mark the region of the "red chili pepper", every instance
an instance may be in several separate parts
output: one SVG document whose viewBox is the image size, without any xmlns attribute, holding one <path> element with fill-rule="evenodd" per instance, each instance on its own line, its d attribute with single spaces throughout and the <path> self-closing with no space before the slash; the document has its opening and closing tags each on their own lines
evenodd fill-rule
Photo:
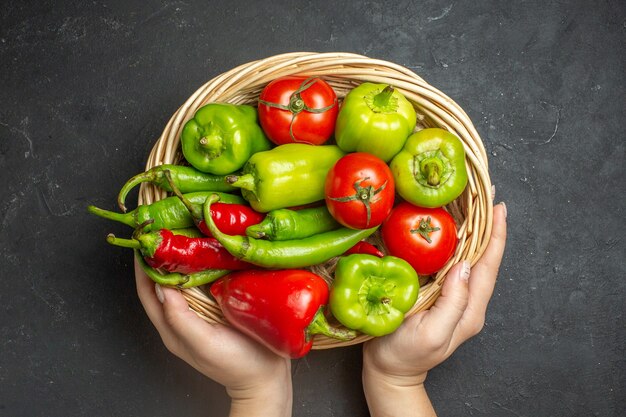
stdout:
<svg viewBox="0 0 626 417">
<path fill-rule="evenodd" d="M 237 204 L 216 203 L 211 206 L 211 216 L 219 230 L 230 235 L 238 235 L 245 236 L 247 227 L 260 223 L 264 219 L 265 215 L 256 211 L 248 206 Z M 202 233 L 207 236 L 213 237 L 203 217 L 203 211 L 192 204 L 187 197 L 182 194 L 172 179 L 168 170 L 164 174 L 169 184 L 172 191 L 181 201 L 187 208 L 195 224 Z"/>
<path fill-rule="evenodd" d="M 173 233 L 165 228 L 157 231 L 137 235 L 132 239 L 124 239 L 118 238 L 111 234 L 107 237 L 107 241 L 114 245 L 139 249 L 147 264 L 154 268 L 160 268 L 170 272 L 175 272 L 185 274 L 191 274 L 197 272 L 214 269 L 235 270 L 247 269 L 254 266 L 233 256 L 214 238 L 206 237 L 191 237 Z"/>
<path fill-rule="evenodd" d="M 212 218 L 219 230 L 228 235 L 238 235 L 245 236 L 247 227 L 258 224 L 263 221 L 265 214 L 257 212 L 248 206 L 238 204 L 216 203 L 211 205 L 210 209 Z M 204 235 L 208 236 L 212 236 L 203 218 L 195 220 L 197 226 Z"/>
<path fill-rule="evenodd" d="M 344 253 L 344 255 L 357 254 L 368 254 L 376 256 L 380 258 L 384 257 L 384 253 L 377 248 L 377 247 L 370 243 L 366 241 L 360 241 L 350 249 Z"/>
<path fill-rule="evenodd" d="M 211 293 L 217 301 L 224 315 L 230 324 L 283 357 L 298 358 L 307 354 L 312 347 L 314 334 L 322 334 L 342 340 L 349 340 L 356 337 L 356 332 L 347 329 L 330 327 L 323 313 L 324 307 L 328 300 L 329 292 L 327 283 L 320 276 L 305 270 L 288 269 L 290 270 L 254 270 L 234 272 L 216 281 L 210 288 Z"/>
</svg>

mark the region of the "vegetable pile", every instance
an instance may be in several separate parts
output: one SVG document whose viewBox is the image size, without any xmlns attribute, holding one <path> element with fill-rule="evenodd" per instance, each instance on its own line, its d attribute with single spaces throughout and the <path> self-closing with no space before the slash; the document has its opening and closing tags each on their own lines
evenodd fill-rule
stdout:
<svg viewBox="0 0 626 417">
<path fill-rule="evenodd" d="M 431 127 L 416 131 L 416 113 L 412 104 L 393 86 L 365 82 L 351 90 L 341 103 L 332 87 L 320 77 L 287 76 L 272 81 L 261 91 L 257 106 L 210 103 L 200 108 L 184 126 L 179 140 L 186 165 L 160 165 L 129 179 L 118 194 L 119 213 L 89 206 L 90 213 L 125 224 L 135 229 L 128 239 L 108 234 L 108 243 L 133 249 L 146 274 L 158 284 L 185 288 L 206 285 L 230 324 L 280 355 L 292 358 L 302 357 L 310 351 L 315 333 L 349 341 L 360 333 L 380 337 L 396 330 L 419 296 L 419 278 L 438 273 L 454 254 L 457 243 L 456 222 L 444 207 L 462 195 L 468 180 L 463 143 L 452 132 Z M 127 211 L 125 200 L 133 188 L 147 182 L 172 193 L 165 199 Z M 329 263 L 333 276 L 329 283 L 310 268 Z M 380 248 L 372 243 L 375 232 L 382 242 Z"/>
</svg>

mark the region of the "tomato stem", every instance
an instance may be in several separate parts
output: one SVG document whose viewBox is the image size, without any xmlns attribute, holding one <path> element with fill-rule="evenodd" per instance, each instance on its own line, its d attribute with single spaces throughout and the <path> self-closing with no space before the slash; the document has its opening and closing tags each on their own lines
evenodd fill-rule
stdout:
<svg viewBox="0 0 626 417">
<path fill-rule="evenodd" d="M 380 187 L 376 189 L 371 185 L 364 187 L 360 184 L 370 179 L 370 177 L 365 177 L 357 181 L 352 185 L 356 192 L 352 196 L 340 197 L 329 197 L 330 200 L 341 202 L 358 201 L 362 202 L 366 209 L 366 227 L 370 227 L 371 215 L 371 208 L 370 203 L 373 201 L 374 197 L 385 189 L 387 185 L 387 180 Z"/>
<path fill-rule="evenodd" d="M 417 229 L 411 229 L 410 232 L 413 233 L 417 233 L 429 243 L 432 243 L 432 240 L 430 236 L 432 232 L 438 231 L 441 229 L 438 227 L 432 227 L 431 218 L 429 215 L 426 219 L 421 218 Z"/>
</svg>

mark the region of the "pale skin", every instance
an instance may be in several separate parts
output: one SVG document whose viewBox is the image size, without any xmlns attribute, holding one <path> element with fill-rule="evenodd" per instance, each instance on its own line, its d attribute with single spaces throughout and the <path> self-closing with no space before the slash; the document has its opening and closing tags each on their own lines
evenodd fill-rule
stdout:
<svg viewBox="0 0 626 417">
<path fill-rule="evenodd" d="M 363 348 L 363 387 L 369 410 L 373 417 L 412 416 L 437 416 L 423 386 L 427 372 L 448 358 L 461 344 L 481 331 L 485 320 L 487 306 L 493 292 L 506 241 L 506 206 L 498 203 L 494 208 L 493 230 L 488 247 L 478 262 L 471 268 L 464 262 L 455 265 L 447 275 L 441 295 L 430 309 L 410 317 L 392 334 L 366 342 Z M 230 416 L 263 416 L 282 417 L 291 416 L 292 408 L 291 360 L 280 357 L 228 326 L 208 323 L 191 311 L 185 299 L 177 290 L 156 285 L 144 274 L 139 265 L 135 262 L 137 290 L 141 301 L 150 319 L 155 326 L 168 349 L 203 374 L 224 386 L 231 399 Z"/>
</svg>

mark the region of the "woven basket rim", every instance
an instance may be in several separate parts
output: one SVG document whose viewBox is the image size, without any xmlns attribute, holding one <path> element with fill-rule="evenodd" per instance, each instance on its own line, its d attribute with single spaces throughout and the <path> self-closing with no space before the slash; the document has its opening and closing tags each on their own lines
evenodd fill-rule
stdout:
<svg viewBox="0 0 626 417">
<path fill-rule="evenodd" d="M 394 85 L 414 106 L 418 116 L 418 125 L 422 127 L 441 127 L 454 133 L 462 140 L 466 153 L 469 181 L 464 193 L 446 208 L 457 221 L 459 241 L 455 253 L 448 263 L 420 291 L 419 298 L 407 316 L 413 315 L 430 307 L 439 296 L 446 274 L 453 265 L 461 260 L 469 260 L 472 265 L 476 263 L 486 248 L 491 232 L 492 218 L 491 183 L 488 167 L 488 158 L 482 141 L 472 122 L 465 112 L 457 103 L 409 69 L 396 63 L 348 52 L 292 52 L 272 56 L 242 64 L 211 79 L 195 91 L 178 109 L 171 117 L 151 151 L 146 164 L 146 170 L 158 165 L 179 163 L 182 158 L 179 147 L 179 138 L 183 126 L 195 113 L 198 108 L 210 102 L 224 102 L 256 105 L 256 98 L 263 86 L 273 79 L 286 75 L 301 75 L 318 76 L 326 80 L 335 90 L 340 100 L 353 87 L 365 81 Z M 227 324 L 218 305 L 202 287 L 181 290 L 192 310 L 207 322 Z M 313 350 L 353 345 L 369 340 L 372 336 L 360 335 L 354 340 L 345 342 L 318 335 L 314 340 Z M 149 204 L 165 197 L 166 193 L 151 185 L 141 184 L 137 204 Z"/>
</svg>

